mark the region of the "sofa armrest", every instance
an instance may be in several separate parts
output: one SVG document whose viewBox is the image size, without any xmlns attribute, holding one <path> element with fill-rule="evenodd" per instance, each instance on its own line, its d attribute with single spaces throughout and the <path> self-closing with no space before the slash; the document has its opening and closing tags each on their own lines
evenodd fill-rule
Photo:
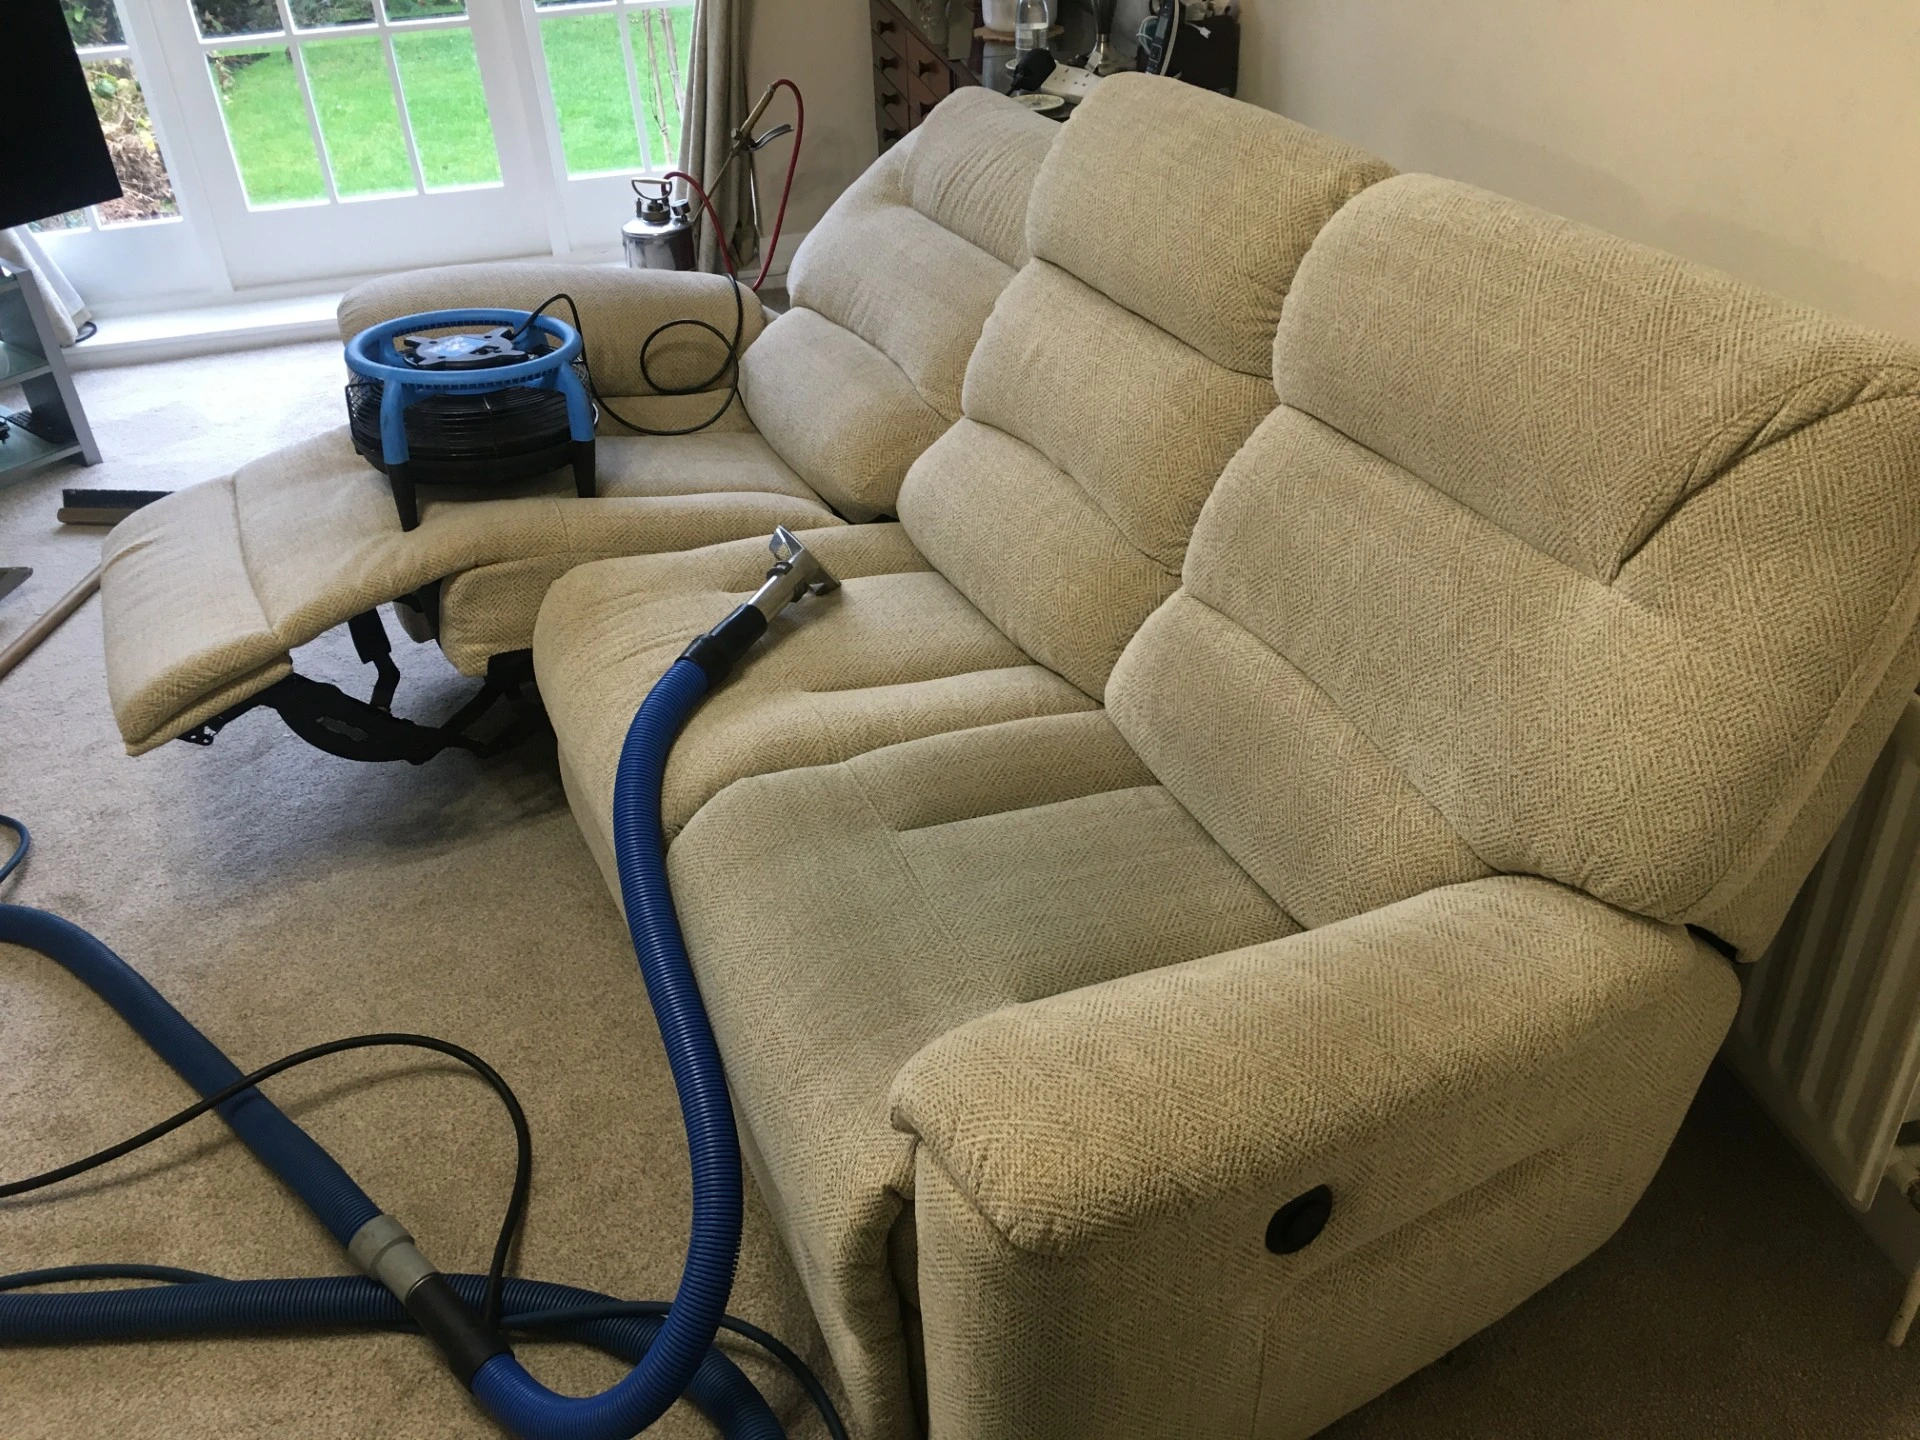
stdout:
<svg viewBox="0 0 1920 1440">
<path fill-rule="evenodd" d="M 338 320 L 343 342 L 373 324 L 425 310 L 476 307 L 534 308 L 559 292 L 573 297 L 586 335 L 588 360 L 601 393 L 613 397 L 651 394 L 639 368 L 639 349 L 656 326 L 681 318 L 703 320 L 730 338 L 736 321 L 735 292 L 725 276 L 532 261 L 483 263 L 412 270 L 372 280 L 350 290 L 339 303 Z M 668 386 L 695 383 L 718 367 L 723 351 L 713 336 L 689 325 L 660 338 L 650 353 L 649 364 L 655 378 Z M 761 334 L 766 317 L 753 290 L 739 287 L 742 350 Z M 556 311 L 561 319 L 570 319 L 563 303 Z"/>
<path fill-rule="evenodd" d="M 1680 929 L 1633 916 L 1543 880 L 1504 876 L 1441 889 L 1311 932 L 997 1011 L 924 1046 L 898 1073 L 890 1100 L 894 1127 L 912 1133 L 979 1215 L 1019 1250 L 1062 1256 L 1239 1195 L 1271 1206 L 1330 1182 L 1352 1241 L 1378 1234 L 1592 1123 L 1618 1097 L 1591 1077 L 1637 1066 L 1657 1088 L 1692 1090 L 1731 1021 L 1739 990 L 1727 966 Z"/>
</svg>

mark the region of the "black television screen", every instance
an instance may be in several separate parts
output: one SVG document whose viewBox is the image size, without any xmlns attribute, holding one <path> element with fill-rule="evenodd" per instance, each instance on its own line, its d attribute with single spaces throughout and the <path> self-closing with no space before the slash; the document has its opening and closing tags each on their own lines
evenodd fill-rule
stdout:
<svg viewBox="0 0 1920 1440">
<path fill-rule="evenodd" d="M 62 11 L 59 0 L 0 0 L 0 136 L 4 136 L 5 165 L 0 165 L 0 228 L 10 227 L 113 199 L 122 193 Z"/>
</svg>

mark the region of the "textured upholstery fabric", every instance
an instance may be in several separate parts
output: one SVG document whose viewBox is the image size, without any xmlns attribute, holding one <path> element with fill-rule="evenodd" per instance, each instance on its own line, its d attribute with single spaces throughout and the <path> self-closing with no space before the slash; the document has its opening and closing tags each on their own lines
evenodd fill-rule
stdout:
<svg viewBox="0 0 1920 1440">
<path fill-rule="evenodd" d="M 897 1301 L 888 1274 L 888 1236 L 913 1186 L 913 1142 L 888 1126 L 886 1087 L 918 1048 L 963 1022 L 1002 1006 L 1287 933 L 1295 927 L 1158 787 L 1099 713 L 1037 718 L 916 741 L 839 764 L 740 781 L 700 810 L 668 854 L 677 901 L 755 1163 L 854 1403 L 857 1434 L 879 1437 L 914 1433 Z M 737 903 L 741 893 L 792 898 L 797 907 Z"/>
<path fill-rule="evenodd" d="M 904 1068 L 894 1086 L 894 1120 L 920 1138 L 914 1199 L 932 1434 L 936 1437 L 1242 1435 L 1301 1440 L 1491 1322 L 1608 1238 L 1658 1164 L 1737 1005 L 1738 987 L 1726 966 L 1682 931 L 1639 920 L 1536 880 L 1502 879 L 1443 889 L 1334 926 L 994 1012 L 934 1042 Z M 1303 1251 L 1276 1256 L 1262 1242 L 1278 1205 L 1323 1183 L 1334 1195 L 1328 1227 Z"/>
<path fill-rule="evenodd" d="M 1092 702 L 1057 676 L 1032 663 L 916 554 L 898 525 L 866 525 L 801 534 L 843 583 L 839 590 L 790 608 L 774 622 L 772 637 L 697 712 L 674 747 L 663 797 L 663 819 L 671 836 L 717 791 L 742 776 L 832 761 L 917 736 L 1034 714 L 1089 709 Z M 570 798 L 599 853 L 610 854 L 612 793 L 619 751 L 637 701 L 688 644 L 759 585 L 770 559 L 764 544 L 746 541 L 695 552 L 583 566 L 554 585 L 535 629 L 535 662 L 567 769 Z"/>
<path fill-rule="evenodd" d="M 1439 492 L 1582 575 L 1609 584 L 1687 500 L 1740 472 L 1741 463 L 1857 406 L 1889 418 L 1910 413 L 1920 388 L 1920 350 L 1742 285 L 1730 277 L 1482 191 L 1431 176 L 1403 176 L 1341 216 L 1303 266 L 1275 346 L 1275 381 L 1282 399 L 1421 478 Z"/>
<path fill-rule="evenodd" d="M 102 582 L 109 693 L 119 727 L 132 754 L 163 743 L 287 673 L 287 651 L 360 612 L 429 582 L 467 569 L 537 556 L 584 558 L 614 552 L 686 548 L 770 531 L 776 523 L 799 527 L 833 520 L 817 501 L 796 496 L 785 473 L 764 466 L 741 473 L 742 488 L 725 494 L 673 493 L 671 485 L 628 496 L 582 500 L 573 496 L 570 477 L 556 477 L 553 492 L 479 504 L 437 500 L 426 490 L 418 529 L 401 531 L 387 481 L 355 453 L 344 428 L 280 450 L 222 480 L 191 487 L 144 508 L 114 528 L 106 542 Z M 756 480 L 771 489 L 743 488 Z"/>
<path fill-rule="evenodd" d="M 911 1435 L 918 1375 L 933 1437 L 1307 1435 L 1483 1326 L 1604 1240 L 1639 1195 L 1734 1012 L 1739 987 L 1690 921 L 1755 952 L 1892 722 L 1890 703 L 1920 678 L 1920 368 L 1912 349 L 1767 299 L 1716 275 L 1461 185 L 1412 176 L 1368 188 L 1331 219 L 1295 276 L 1271 355 L 1279 404 L 1224 469 L 1185 548 L 1179 587 L 1130 639 L 1104 687 L 1107 711 L 1015 721 L 734 784 L 694 815 L 668 861 L 753 1158 L 868 1434 Z M 1032 654 L 1043 629 L 997 579 L 974 596 L 967 571 L 915 513 L 916 484 L 953 447 L 1044 449 L 977 419 L 970 373 L 965 420 L 918 462 L 902 502 L 917 548 Z M 1335 1196 L 1327 1231 L 1296 1255 L 1272 1255 L 1262 1239 L 1278 1206 L 1320 1183 Z M 1040 546 L 1083 520 L 1035 505 L 1021 513 L 1061 611 L 1095 594 Z M 1161 511 L 1097 507 L 1144 557 Z M 1097 454 L 1098 433 L 1069 423 L 1061 434 Z M 974 366 L 995 354 L 997 313 Z"/>
<path fill-rule="evenodd" d="M 1154 770 L 1283 905 L 1315 925 L 1486 869 L 1543 875 L 1650 916 L 1715 925 L 1746 953 L 1758 954 L 1775 924 L 1724 909 L 1779 847 L 1876 695 L 1917 678 L 1894 665 L 1920 615 L 1920 352 L 1744 289 L 1724 277 L 1453 182 L 1404 176 L 1360 197 L 1328 227 L 1299 276 L 1274 348 L 1281 406 L 1231 465 L 1194 536 L 1180 597 L 1145 626 L 1108 692 L 1116 720 Z M 1267 815 L 1302 801 L 1333 823 L 1275 831 Z M 1245 782 L 1253 755 L 1264 756 L 1255 802 Z M 1311 799 L 1321 776 L 1336 776 L 1336 792 Z"/>
<path fill-rule="evenodd" d="M 1358 192 L 1391 172 L 1379 159 L 1276 115 L 1174 81 L 1124 72 L 1103 82 L 1068 122 L 1028 214 L 1027 237 L 1032 254 L 1064 269 L 1225 368 L 1260 377 L 1268 374 L 1271 337 L 1303 250 L 1328 217 Z"/>
<path fill-rule="evenodd" d="M 753 492 L 816 501 L 811 491 L 757 433 L 714 430 L 681 437 L 610 436 L 598 442 L 598 492 L 605 497 L 634 498 Z M 441 590 L 438 643 L 455 666 L 467 674 L 484 675 L 490 656 L 529 647 L 540 604 L 552 582 L 584 561 L 624 553 L 617 544 L 593 552 L 555 551 L 463 570 L 449 577 Z M 808 524 L 819 524 L 832 518 L 822 513 Z"/>
<path fill-rule="evenodd" d="M 742 393 L 761 432 L 777 438 L 782 451 L 841 515 L 860 522 L 893 511 L 899 486 L 912 460 L 945 431 L 951 420 L 927 403 L 896 364 L 858 335 L 807 309 L 795 308 L 782 317 L 742 361 Z"/>
<path fill-rule="evenodd" d="M 1134 628 L 1175 587 L 1188 533 L 1221 469 L 1273 401 L 1269 321 L 1257 376 L 1226 369 L 1056 264 L 1030 260 L 996 304 L 966 372 L 964 417 L 916 461 L 901 500 L 912 570 L 935 562 L 940 574 L 864 576 L 837 594 L 796 607 L 779 623 L 793 635 L 767 647 L 698 713 L 674 750 L 663 809 L 670 834 L 724 785 L 744 775 L 843 759 L 866 749 L 946 730 L 1090 707 Z M 581 825 L 604 856 L 619 747 L 634 707 L 685 644 L 759 583 L 765 554 L 748 547 L 717 547 L 701 576 L 665 557 L 605 562 L 570 575 L 549 593 L 535 633 L 535 660 Z M 1386 169 L 1359 152 L 1247 106 L 1206 96 L 1209 134 L 1242 128 L 1273 143 L 1236 149 L 1250 168 L 1224 203 L 1259 208 L 1281 195 L 1298 228 L 1284 230 L 1241 285 L 1208 294 L 1209 306 L 1258 308 L 1283 291 L 1326 210 L 1314 196 L 1340 196 Z M 1170 83 L 1121 86 L 1118 102 L 1086 107 L 1069 121 L 1088 163 L 1118 164 L 1132 136 L 1183 121 L 1185 87 Z M 1185 181 L 1117 175 L 1133 203 L 1204 204 L 1211 197 Z M 1149 227 L 1120 237 L 1171 270 L 1187 260 Z M 1034 193 L 1073 179 L 1047 162 Z M 928 149 L 917 149 L 903 176 L 932 173 Z M 776 345 L 792 314 L 771 327 L 759 348 Z M 929 125 L 916 146 L 949 143 Z"/>
<path fill-rule="evenodd" d="M 900 517 L 923 555 L 1026 652 L 1097 699 L 1120 649 L 1147 614 L 1174 589 L 1187 534 L 1220 469 L 1275 400 L 1269 380 L 1272 334 L 1293 274 L 1317 231 L 1349 197 L 1390 172 L 1380 160 L 1279 117 L 1172 81 L 1125 75 L 1108 79 L 1075 113 L 1041 169 L 1030 204 L 1028 239 L 1035 256 L 996 306 L 969 364 L 963 398 L 966 417 L 916 461 L 900 496 Z M 1226 258 L 1197 238 L 1216 229 Z M 1172 145 L 1182 162 L 1154 163 Z"/>
<path fill-rule="evenodd" d="M 793 309 L 770 325 L 766 343 L 743 358 L 742 388 L 754 422 L 805 479 L 841 513 L 857 521 L 892 512 L 901 483 L 913 459 L 961 413 L 961 386 L 969 354 L 1000 292 L 1027 257 L 1023 236 L 1027 199 L 1039 166 L 1061 128 L 983 87 L 956 91 L 839 197 L 795 254 L 788 274 Z"/>
<path fill-rule="evenodd" d="M 1639 1193 L 1731 1015 L 1738 992 L 1720 962 L 1678 930 L 1628 917 L 1539 881 L 1496 881 L 1456 888 L 1305 935 L 1212 843 L 1094 714 L 1035 719 L 913 742 L 836 765 L 739 782 L 699 812 L 669 854 L 677 898 L 755 1162 L 868 1435 L 911 1434 L 900 1297 L 888 1261 L 914 1208 L 936 1435 L 1235 1433 L 1202 1425 L 1255 1403 L 1259 1338 L 1304 1269 L 1266 1257 L 1259 1240 L 1275 1204 L 1319 1182 L 1361 1197 L 1336 1251 L 1314 1253 L 1306 1268 L 1366 1257 L 1380 1236 L 1591 1130 L 1627 1132 L 1592 1158 L 1549 1194 L 1566 1209 L 1520 1217 L 1552 1240 L 1552 1268 L 1530 1251 L 1510 1274 L 1451 1298 L 1446 1313 L 1475 1329 L 1602 1240 Z M 1268 1400 L 1326 1420 L 1362 1397 L 1339 1349 L 1308 1392 Z M 916 1135 L 961 1190 L 958 1221 L 928 1220 L 914 1182 Z M 1064 1322 L 1036 1293 L 1066 1303 L 1066 1274 L 1085 1284 L 1066 1347 L 1050 1339 Z M 1430 1154 L 1432 1124 L 1402 1119 L 1415 1106 L 1446 1106 L 1444 1151 Z M 743 887 L 788 905 L 737 904 Z M 1249 1293 L 1250 1255 L 1269 1263 Z M 1617 1117 L 1613 1101 L 1652 1092 Z M 1137 1387 L 1171 1387 L 1149 1403 Z"/>
</svg>

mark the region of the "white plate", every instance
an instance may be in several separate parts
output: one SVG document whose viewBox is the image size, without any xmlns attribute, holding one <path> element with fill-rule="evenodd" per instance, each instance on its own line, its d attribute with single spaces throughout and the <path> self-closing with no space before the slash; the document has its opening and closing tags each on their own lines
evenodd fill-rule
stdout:
<svg viewBox="0 0 1920 1440">
<path fill-rule="evenodd" d="M 1062 96 L 1042 93 L 1028 93 L 1010 97 L 1017 103 L 1035 112 L 1048 113 L 1062 108 L 1066 102 Z"/>
</svg>

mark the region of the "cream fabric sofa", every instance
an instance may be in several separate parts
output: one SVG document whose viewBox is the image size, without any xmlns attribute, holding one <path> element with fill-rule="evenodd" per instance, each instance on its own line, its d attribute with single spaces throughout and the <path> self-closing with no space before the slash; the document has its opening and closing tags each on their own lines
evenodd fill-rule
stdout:
<svg viewBox="0 0 1920 1440">
<path fill-rule="evenodd" d="M 543 493 L 491 501 L 438 500 L 425 488 L 421 526 L 401 531 L 385 479 L 354 452 L 344 425 L 138 511 L 109 536 L 102 583 L 110 697 L 127 749 L 138 754 L 185 733 L 292 672 L 290 650 L 351 617 L 402 596 L 418 598 L 399 613 L 417 639 L 433 635 L 459 670 L 480 676 L 494 656 L 527 648 L 544 589 L 573 565 L 607 555 L 664 552 L 891 513 L 907 466 L 960 415 L 960 378 L 994 300 L 1026 260 L 1024 213 L 1033 179 L 1060 126 L 983 89 L 954 94 L 841 197 L 797 250 L 788 276 L 793 309 L 773 319 L 745 292 L 741 397 L 709 431 L 675 438 L 638 437 L 603 414 L 598 439 L 598 497 L 580 500 L 563 474 Z M 692 316 L 732 333 L 734 293 L 721 277 L 519 262 L 413 272 L 359 286 L 339 306 L 342 339 L 380 321 L 429 309 L 482 305 L 530 308 L 562 290 L 578 302 L 597 385 L 620 412 L 657 429 L 694 424 L 714 411 L 725 391 L 669 396 L 651 393 L 638 364 L 641 343 L 662 322 Z M 695 383 L 715 368 L 715 342 L 681 329 L 651 352 L 654 378 L 667 386 Z"/>
<path fill-rule="evenodd" d="M 1223 466 L 1274 404 L 1270 347 L 1294 271 L 1319 229 L 1353 195 L 1391 172 L 1381 160 L 1276 115 L 1186 86 L 1124 74 L 1105 81 L 1068 122 L 1035 181 L 1026 220 L 1031 259 L 998 299 L 965 373 L 961 418 L 916 460 L 899 494 L 900 523 L 802 533 L 844 585 L 775 622 L 782 638 L 701 708 L 675 746 L 667 774 L 664 816 L 670 834 L 721 788 L 742 776 L 831 761 L 909 738 L 1023 716 L 1093 710 L 1126 640 L 1176 585 L 1189 531 Z M 574 569 L 553 588 L 535 630 L 535 663 L 577 815 L 610 878 L 612 784 L 627 723 L 646 691 L 686 645 L 758 584 L 767 566 L 764 543 L 747 541 L 683 553 L 601 562 Z"/>
<path fill-rule="evenodd" d="M 965 383 L 966 418 L 915 462 L 880 582 L 798 611 L 712 701 L 693 754 L 720 755 L 736 692 L 805 738 L 785 753 L 745 745 L 725 788 L 681 778 L 669 860 L 679 913 L 732 1083 L 746 1152 L 816 1310 L 864 1437 L 1305 1436 L 1449 1349 L 1577 1262 L 1615 1230 L 1654 1170 L 1730 1021 L 1739 992 L 1726 952 L 1757 953 L 1920 677 L 1920 351 L 1759 294 L 1723 276 L 1449 180 L 1333 167 L 1323 225 L 1297 266 L 1283 255 L 1299 140 L 1243 106 L 1164 91 L 1174 109 L 1132 136 L 1136 170 L 1177 197 L 1136 238 L 1100 207 L 1126 183 L 1106 123 L 1170 82 L 1109 82 L 1069 125 L 1043 169 L 1027 223 L 1035 257 L 990 321 Z M 548 597 L 535 651 L 572 769 L 582 828 L 597 846 L 600 749 L 625 724 L 651 661 L 596 689 L 593 657 L 678 644 L 744 580 L 701 554 L 571 573 Z M 994 372 L 1017 356 L 1061 375 L 1066 325 L 1033 323 L 1047 298 L 1126 340 L 1066 383 L 1025 385 Z M 1189 165 L 1212 194 L 1195 226 L 1219 268 L 1159 266 L 1144 241 L 1195 208 L 1177 202 Z M 1210 487 L 1210 449 L 1267 404 L 1246 382 L 1251 356 L 1267 355 L 1276 402 Z M 916 652 L 939 657 L 928 678 L 898 679 Z M 1168 441 L 1203 399 L 1222 408 Z"/>
</svg>

